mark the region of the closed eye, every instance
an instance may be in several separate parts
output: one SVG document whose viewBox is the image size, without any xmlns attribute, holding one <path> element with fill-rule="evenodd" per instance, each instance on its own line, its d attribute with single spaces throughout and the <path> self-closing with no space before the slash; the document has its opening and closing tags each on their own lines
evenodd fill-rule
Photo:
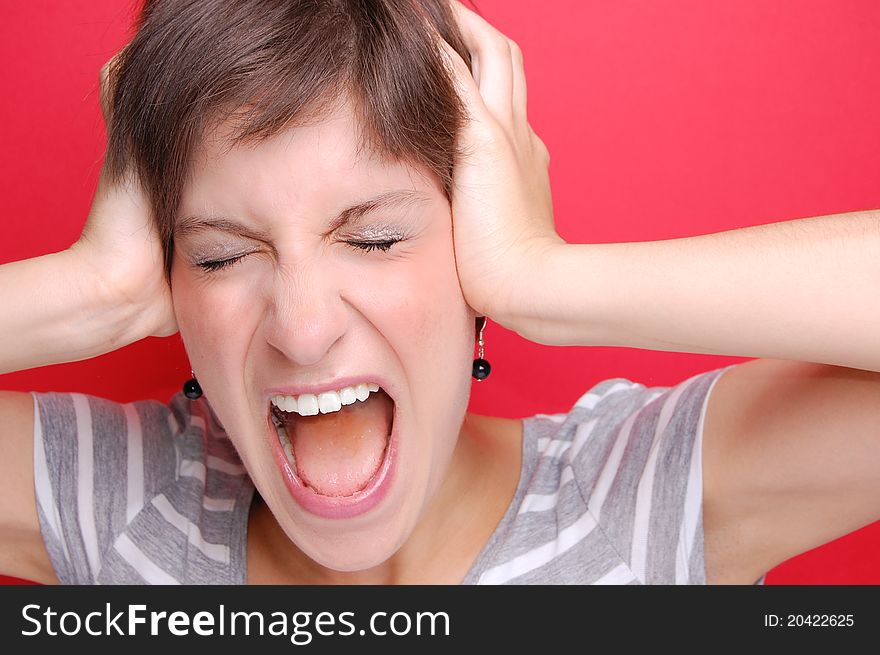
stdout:
<svg viewBox="0 0 880 655">
<path fill-rule="evenodd" d="M 225 259 L 200 262 L 197 265 L 204 270 L 208 272 L 215 272 L 231 266 L 244 258 L 247 254 L 244 254 Z"/>
<path fill-rule="evenodd" d="M 387 251 L 395 244 L 403 240 L 404 239 L 395 239 L 391 240 L 363 242 L 346 241 L 347 245 L 358 249 L 362 251 L 369 252 L 376 250 Z"/>
<path fill-rule="evenodd" d="M 390 240 L 363 242 L 347 241 L 346 244 L 363 252 L 371 252 L 377 250 L 384 252 L 390 250 L 392 246 L 404 240 L 405 239 L 394 239 Z M 249 253 L 245 253 L 237 256 L 218 260 L 213 260 L 198 262 L 198 266 L 207 272 L 216 272 L 232 266 L 246 257 Z"/>
</svg>

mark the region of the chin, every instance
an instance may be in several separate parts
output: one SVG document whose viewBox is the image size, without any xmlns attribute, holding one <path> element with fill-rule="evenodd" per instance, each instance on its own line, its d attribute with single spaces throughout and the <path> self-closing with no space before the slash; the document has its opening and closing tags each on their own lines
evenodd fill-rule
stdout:
<svg viewBox="0 0 880 655">
<path fill-rule="evenodd" d="M 386 562 L 396 553 L 404 539 L 400 539 L 400 543 L 392 544 L 385 543 L 384 539 L 377 543 L 366 544 L 362 538 L 350 548 L 316 549 L 312 551 L 300 548 L 305 554 L 318 564 L 328 569 L 339 572 L 358 572 L 368 570 L 380 566 Z"/>
<path fill-rule="evenodd" d="M 276 516 L 280 527 L 291 541 L 301 552 L 320 566 L 339 572 L 354 572 L 367 570 L 381 565 L 394 556 L 411 534 L 419 514 L 406 519 L 414 508 L 410 504 L 415 500 L 412 494 L 403 494 L 401 498 L 389 497 L 383 511 L 373 516 L 368 520 L 335 521 L 319 520 L 316 525 L 313 517 L 295 516 L 290 512 L 289 498 L 285 503 L 283 496 L 277 499 L 284 508 L 282 517 Z"/>
</svg>

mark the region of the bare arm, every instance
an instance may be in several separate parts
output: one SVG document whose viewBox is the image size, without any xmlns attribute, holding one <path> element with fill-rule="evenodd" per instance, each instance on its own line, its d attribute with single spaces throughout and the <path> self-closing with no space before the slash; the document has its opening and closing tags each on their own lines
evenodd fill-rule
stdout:
<svg viewBox="0 0 880 655">
<path fill-rule="evenodd" d="M 78 241 L 67 250 L 0 266 L 0 373 L 89 358 L 105 353 L 150 335 L 170 335 L 177 330 L 164 272 L 162 249 L 153 226 L 149 207 L 137 184 L 126 182 L 112 184 L 102 172 L 86 225 Z M 0 392 L 0 567 L 0 572 L 41 582 L 56 581 L 39 529 L 34 488 L 34 406 L 32 396 L 26 393 Z M 102 96 L 105 90 L 108 68 L 102 69 Z"/>
<path fill-rule="evenodd" d="M 82 261 L 77 250 L 68 250 L 0 266 L 0 304 L 4 309 L 0 314 L 0 374 L 52 364 L 82 360 L 109 352 L 152 333 L 156 319 L 150 306 L 130 299 L 112 288 L 105 277 L 97 273 L 91 265 Z"/>
<path fill-rule="evenodd" d="M 740 364 L 725 372 L 716 384 L 708 403 L 703 434 L 704 524 L 707 580 L 711 583 L 751 583 L 764 573 L 785 560 L 880 519 L 880 373 L 805 362 L 760 359 Z"/>
<path fill-rule="evenodd" d="M 99 280 L 88 280 L 85 275 L 75 273 L 70 250 L 0 266 L 0 303 L 5 309 L 0 315 L 0 374 L 49 364 L 76 360 L 98 354 L 102 344 L 117 338 L 113 318 L 105 312 L 96 289 Z"/>
<path fill-rule="evenodd" d="M 519 302 L 505 305 L 520 307 L 520 314 L 504 323 L 527 338 L 551 345 L 613 345 L 658 350 L 806 361 L 880 371 L 880 214 L 867 211 L 788 221 L 686 238 L 649 242 L 602 244 L 561 244 L 534 265 L 531 288 L 524 291 Z"/>
</svg>

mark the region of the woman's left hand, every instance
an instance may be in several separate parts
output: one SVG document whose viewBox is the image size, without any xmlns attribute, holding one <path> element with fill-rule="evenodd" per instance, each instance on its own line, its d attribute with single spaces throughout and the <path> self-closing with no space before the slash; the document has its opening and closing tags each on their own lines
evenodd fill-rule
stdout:
<svg viewBox="0 0 880 655">
<path fill-rule="evenodd" d="M 550 158 L 546 146 L 530 127 L 526 115 L 526 84 L 521 51 L 518 45 L 458 2 L 451 0 L 452 6 L 473 64 L 473 75 L 461 57 L 443 40 L 442 45 L 454 73 L 456 86 L 470 116 L 460 137 L 464 157 L 455 164 L 452 206 L 454 249 L 459 280 L 466 302 L 480 315 L 485 315 L 509 329 L 518 330 L 517 317 L 527 313 L 532 300 L 534 272 L 558 246 L 565 243 L 555 230 L 548 170 Z"/>
</svg>

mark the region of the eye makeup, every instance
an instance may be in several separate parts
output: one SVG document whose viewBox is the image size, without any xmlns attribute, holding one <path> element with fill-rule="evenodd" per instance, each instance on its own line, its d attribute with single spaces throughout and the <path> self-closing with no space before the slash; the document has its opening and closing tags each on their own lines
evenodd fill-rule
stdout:
<svg viewBox="0 0 880 655">
<path fill-rule="evenodd" d="M 380 226 L 373 229 L 358 230 L 357 235 L 353 235 L 349 238 L 342 238 L 337 241 L 363 253 L 377 252 L 382 253 L 388 252 L 397 244 L 405 241 L 410 238 L 406 233 L 396 227 L 386 226 Z M 251 250 L 243 252 L 239 249 L 225 248 L 210 248 L 206 251 L 198 251 L 190 257 L 192 265 L 208 273 L 216 272 L 230 267 L 257 251 Z"/>
</svg>

